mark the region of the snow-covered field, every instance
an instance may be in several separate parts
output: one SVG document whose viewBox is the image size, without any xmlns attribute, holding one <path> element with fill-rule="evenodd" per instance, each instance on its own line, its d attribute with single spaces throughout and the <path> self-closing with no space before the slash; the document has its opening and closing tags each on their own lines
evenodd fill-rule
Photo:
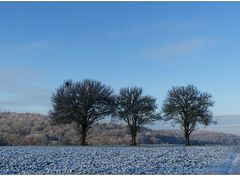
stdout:
<svg viewBox="0 0 240 176">
<path fill-rule="evenodd" d="M 118 147 L 34 147 L 0 147 L 0 174 L 225 174 L 238 172 L 239 160 L 240 160 L 239 151 L 233 146 L 193 146 L 189 147 L 179 146 L 163 146 L 159 145 L 157 146 Z"/>
</svg>

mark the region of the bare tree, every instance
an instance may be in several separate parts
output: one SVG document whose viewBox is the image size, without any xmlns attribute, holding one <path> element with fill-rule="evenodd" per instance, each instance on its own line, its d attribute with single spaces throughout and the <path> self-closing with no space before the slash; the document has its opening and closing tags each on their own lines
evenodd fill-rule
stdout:
<svg viewBox="0 0 240 176">
<path fill-rule="evenodd" d="M 71 81 L 67 81 L 61 86 L 57 90 L 55 94 L 53 94 L 52 99 L 53 110 L 50 111 L 50 116 L 55 123 L 70 123 L 75 122 L 77 129 L 81 135 L 81 144 L 86 146 L 86 138 L 87 132 L 95 122 L 100 120 L 111 114 L 113 110 L 114 101 L 113 92 L 111 88 L 104 85 L 98 81 L 86 79 L 82 82 L 78 82 L 74 83 Z"/>
<path fill-rule="evenodd" d="M 196 129 L 196 125 L 198 124 L 202 124 L 206 126 L 207 126 L 212 123 L 216 123 L 213 119 L 212 112 L 208 109 L 214 105 L 214 102 L 211 95 L 207 93 L 201 93 L 196 87 L 192 85 L 188 85 L 188 86 L 173 87 L 168 93 L 167 97 L 164 102 L 162 107 L 163 115 L 163 120 L 167 121 L 170 120 L 173 122 L 173 125 L 178 124 L 184 129 L 185 143 L 186 145 L 190 145 L 190 140 L 189 138 L 192 132 Z"/>
<path fill-rule="evenodd" d="M 142 96 L 143 92 L 142 88 L 132 87 L 134 88 L 124 88 L 120 90 L 120 93 L 117 99 L 117 106 L 115 114 L 117 118 L 126 122 L 131 133 L 132 138 L 131 141 L 131 145 L 136 145 L 136 138 L 139 128 L 146 124 L 149 124 L 155 121 L 160 119 L 160 114 L 154 113 L 157 108 L 156 99 L 152 97 L 148 96 Z"/>
</svg>

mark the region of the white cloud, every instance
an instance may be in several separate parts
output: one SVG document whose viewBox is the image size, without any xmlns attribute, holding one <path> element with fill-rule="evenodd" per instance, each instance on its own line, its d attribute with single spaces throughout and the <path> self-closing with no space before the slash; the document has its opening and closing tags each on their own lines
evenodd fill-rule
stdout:
<svg viewBox="0 0 240 176">
<path fill-rule="evenodd" d="M 171 31 L 175 33 L 177 31 L 188 31 L 204 24 L 204 21 L 200 20 L 201 19 L 193 18 L 195 19 L 189 18 L 191 19 L 177 20 L 172 20 L 174 19 L 168 20 L 162 20 L 151 23 L 139 24 L 133 24 L 130 26 L 119 28 L 113 30 L 108 33 L 110 37 L 116 38 L 129 37 L 136 35 L 150 34 L 155 33 L 167 32 Z"/>
<path fill-rule="evenodd" d="M 126 28 L 124 28 L 109 32 L 109 35 L 114 38 L 117 38 L 129 36 L 141 34 L 151 32 L 159 32 L 163 30 L 166 26 L 166 24 L 154 23 L 156 24 L 149 24 L 141 25 L 137 25 Z"/>
<path fill-rule="evenodd" d="M 39 50 L 40 51 L 48 49 L 54 45 L 50 42 L 43 40 L 39 40 L 41 41 L 29 41 L 21 42 L 5 43 L 0 43 L 0 50 L 5 51 L 5 50 L 9 50 L 17 52 L 25 52 L 34 51 L 34 52 Z"/>
<path fill-rule="evenodd" d="M 18 44 L 19 46 L 24 48 L 27 49 L 44 49 L 50 47 L 52 44 L 46 41 L 37 41 L 33 42 L 29 42 Z"/>
<path fill-rule="evenodd" d="M 176 58 L 178 59 L 185 58 L 185 56 L 187 56 L 199 53 L 200 51 L 209 47 L 213 45 L 218 41 L 216 40 L 201 38 L 195 38 L 197 39 L 188 40 L 174 43 L 170 45 L 160 47 L 156 48 L 147 49 L 142 52 L 141 55 L 142 56 L 149 59 L 155 59 L 166 60 L 172 58 Z"/>
</svg>

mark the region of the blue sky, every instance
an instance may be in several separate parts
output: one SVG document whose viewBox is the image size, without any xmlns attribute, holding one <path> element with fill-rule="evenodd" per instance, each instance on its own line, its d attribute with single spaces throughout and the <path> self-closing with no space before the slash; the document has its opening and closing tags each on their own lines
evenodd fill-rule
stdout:
<svg viewBox="0 0 240 176">
<path fill-rule="evenodd" d="M 240 83 L 239 79 L 240 71 L 240 49 L 240 22 L 240 2 L 235 2 L 0 2 L 0 105 L 0 111 L 37 112 L 46 114 L 51 107 L 50 98 L 55 89 L 66 79 L 77 81 L 87 78 L 99 80 L 108 85 L 112 86 L 117 94 L 119 88 L 130 86 L 139 86 L 143 88 L 145 93 L 156 97 L 160 108 L 167 92 L 173 86 L 192 84 L 196 85 L 201 91 L 206 91 L 212 94 L 216 103 L 213 109 L 214 115 L 235 115 L 240 114 Z"/>
</svg>

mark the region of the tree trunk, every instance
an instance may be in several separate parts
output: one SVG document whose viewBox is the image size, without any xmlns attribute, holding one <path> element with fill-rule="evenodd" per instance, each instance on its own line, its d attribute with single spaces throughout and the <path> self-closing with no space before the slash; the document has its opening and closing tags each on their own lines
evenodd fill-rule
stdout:
<svg viewBox="0 0 240 176">
<path fill-rule="evenodd" d="M 81 145 L 85 146 L 86 144 L 86 137 L 87 131 L 85 130 L 81 130 Z"/>
<path fill-rule="evenodd" d="M 131 145 L 135 146 L 136 144 L 137 146 L 136 140 L 137 130 L 133 128 L 132 130 L 131 128 L 131 137 L 132 135 L 131 141 Z"/>
<path fill-rule="evenodd" d="M 189 146 L 190 145 L 190 141 L 189 136 L 188 134 L 186 137 L 185 135 L 185 144 Z"/>
<path fill-rule="evenodd" d="M 190 135 L 188 131 L 188 130 L 185 129 L 185 145 L 188 145 L 189 147 L 190 143 Z"/>
</svg>

